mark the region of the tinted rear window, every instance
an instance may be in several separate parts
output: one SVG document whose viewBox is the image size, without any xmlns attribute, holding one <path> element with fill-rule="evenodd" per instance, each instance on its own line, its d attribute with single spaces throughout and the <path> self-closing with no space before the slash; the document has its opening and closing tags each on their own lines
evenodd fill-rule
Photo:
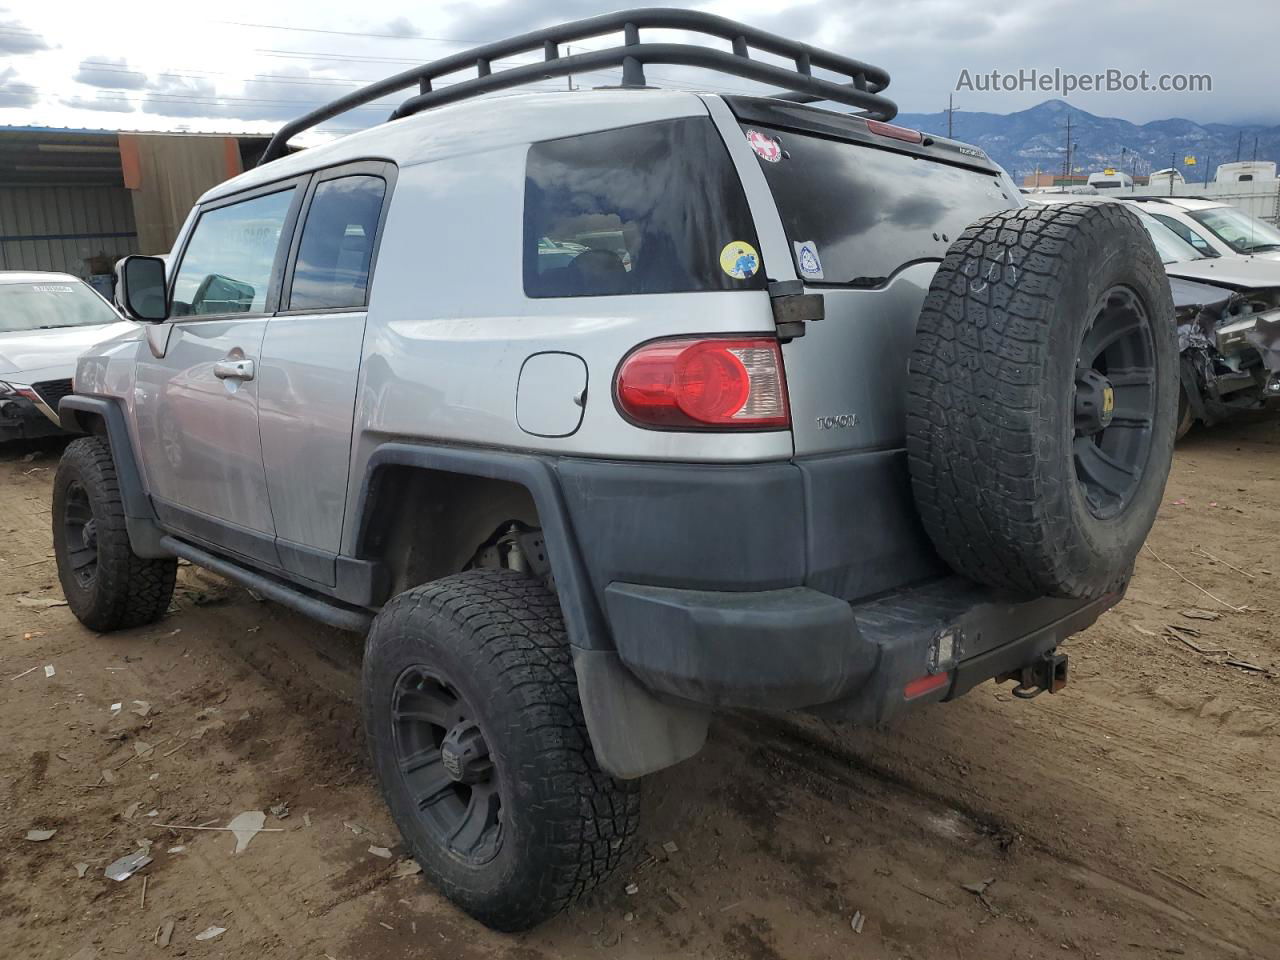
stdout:
<svg viewBox="0 0 1280 960">
<path fill-rule="evenodd" d="M 293 310 L 361 307 L 365 305 L 374 242 L 387 182 L 378 176 L 353 175 L 324 181 L 317 186 L 305 221 L 288 306 Z"/>
<path fill-rule="evenodd" d="M 524 287 L 529 297 L 561 297 L 755 289 L 764 285 L 758 243 L 741 186 L 724 145 L 709 118 L 692 118 L 640 125 L 533 144 L 527 160 L 524 238 Z"/>
<path fill-rule="evenodd" d="M 941 258 L 949 244 L 939 241 L 944 233 L 951 242 L 973 221 L 988 213 L 1015 206 L 994 175 L 885 150 L 755 125 L 743 126 L 744 134 L 752 139 L 791 242 L 799 275 L 813 282 L 877 284 L 911 261 Z"/>
</svg>

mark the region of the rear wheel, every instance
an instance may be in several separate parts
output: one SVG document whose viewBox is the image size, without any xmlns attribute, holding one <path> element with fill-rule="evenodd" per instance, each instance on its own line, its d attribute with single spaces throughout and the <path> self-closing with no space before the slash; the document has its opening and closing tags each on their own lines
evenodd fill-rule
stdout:
<svg viewBox="0 0 1280 960">
<path fill-rule="evenodd" d="M 638 783 L 617 781 L 600 771 L 590 745 L 557 599 L 539 579 L 506 570 L 472 570 L 407 591 L 392 600 L 376 619 L 368 637 L 364 665 L 364 715 L 369 748 L 384 796 L 408 848 L 431 880 L 460 907 L 490 927 L 510 931 L 526 929 L 556 913 L 604 879 L 618 863 L 638 821 Z"/>
<path fill-rule="evenodd" d="M 82 437 L 67 445 L 55 474 L 53 494 L 53 540 L 60 583 L 72 613 L 87 627 L 103 632 L 145 625 L 159 620 L 168 609 L 176 579 L 176 558 L 146 559 L 134 554 L 127 531 L 123 502 L 109 445 L 101 437 Z"/>
</svg>

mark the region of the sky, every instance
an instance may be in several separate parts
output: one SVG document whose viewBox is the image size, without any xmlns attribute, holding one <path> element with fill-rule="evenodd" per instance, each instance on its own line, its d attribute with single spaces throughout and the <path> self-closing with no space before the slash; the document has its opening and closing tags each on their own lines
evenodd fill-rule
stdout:
<svg viewBox="0 0 1280 960">
<path fill-rule="evenodd" d="M 484 0 L 432 3 L 379 0 L 323 5 L 307 0 L 193 2 L 137 0 L 0 0 L 0 124 L 119 129 L 263 132 L 367 83 L 415 65 L 540 26 L 620 9 L 627 0 Z M 905 113 L 945 110 L 951 93 L 957 109 L 1010 113 L 1058 95 L 1041 91 L 989 92 L 955 89 L 962 72 L 1065 71 L 1082 74 L 1114 69 L 1129 72 L 1209 74 L 1211 93 L 1075 92 L 1067 101 L 1093 113 L 1141 122 L 1177 116 L 1204 122 L 1280 124 L 1269 59 L 1246 47 L 1243 38 L 1277 36 L 1280 6 L 1275 0 L 1236 0 L 1228 15 L 1217 15 L 1200 0 L 1131 0 L 1122 4 L 1088 4 L 1055 0 L 1001 5 L 971 0 L 714 1 L 680 4 L 720 14 L 882 66 L 893 78 L 887 93 Z M 748 92 L 761 89 L 742 79 L 667 67 L 649 71 L 657 85 Z M 397 101 L 392 98 L 330 122 L 329 132 L 343 132 L 379 122 Z M 582 86 L 617 85 L 617 71 L 574 78 Z M 603 36 L 582 45 L 590 50 L 614 45 Z M 566 80 L 540 82 L 542 88 L 561 88 Z"/>
</svg>

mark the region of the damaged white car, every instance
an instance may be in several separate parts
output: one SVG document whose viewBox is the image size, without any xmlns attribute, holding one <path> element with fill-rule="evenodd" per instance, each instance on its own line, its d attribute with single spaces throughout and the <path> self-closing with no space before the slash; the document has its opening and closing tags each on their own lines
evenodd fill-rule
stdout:
<svg viewBox="0 0 1280 960">
<path fill-rule="evenodd" d="M 71 391 L 71 380 L 79 355 L 87 348 L 137 325 L 122 319 L 113 306 L 82 280 L 68 274 L 37 272 L 0 272 L 0 442 L 61 434 L 57 410 L 60 399 Z"/>
</svg>

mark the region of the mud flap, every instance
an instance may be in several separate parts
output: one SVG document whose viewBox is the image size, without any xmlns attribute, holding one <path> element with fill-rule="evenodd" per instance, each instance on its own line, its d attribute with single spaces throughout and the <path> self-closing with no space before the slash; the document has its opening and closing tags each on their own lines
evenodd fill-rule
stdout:
<svg viewBox="0 0 1280 960">
<path fill-rule="evenodd" d="M 597 761 L 602 769 L 619 779 L 634 779 L 675 764 L 696 754 L 705 743 L 710 715 L 709 709 L 661 701 L 644 689 L 623 664 L 615 651 L 591 650 L 573 647 L 572 652 L 582 708 Z"/>
</svg>

